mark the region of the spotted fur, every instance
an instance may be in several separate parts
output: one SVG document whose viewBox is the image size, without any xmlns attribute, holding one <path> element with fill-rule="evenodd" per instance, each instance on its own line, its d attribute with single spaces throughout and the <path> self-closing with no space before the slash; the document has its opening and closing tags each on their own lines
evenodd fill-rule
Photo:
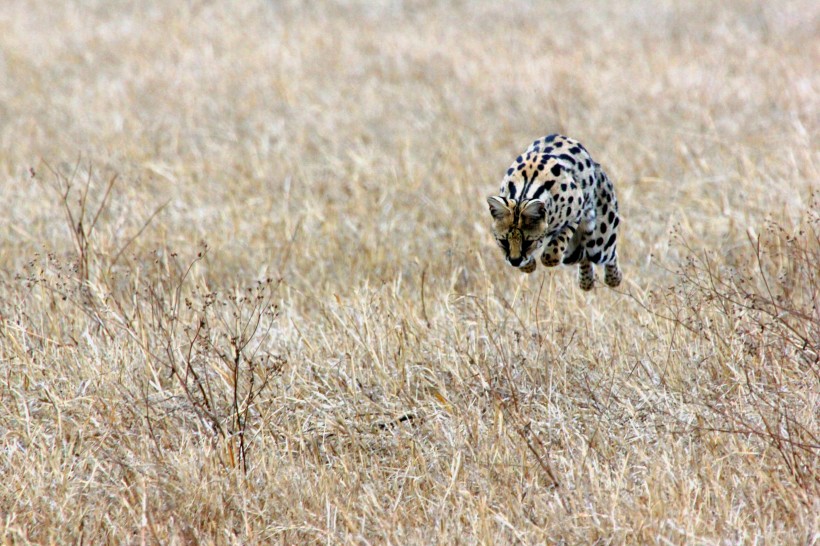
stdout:
<svg viewBox="0 0 820 546">
<path fill-rule="evenodd" d="M 527 273 L 531 273 L 536 269 L 538 257 L 544 266 L 553 267 L 562 264 L 579 264 L 579 285 L 584 290 L 593 289 L 595 277 L 593 264 L 605 267 L 604 281 L 610 287 L 618 286 L 622 279 L 617 256 L 617 241 L 620 219 L 613 184 L 601 167 L 578 141 L 561 135 L 554 134 L 534 141 L 513 163 L 504 177 L 499 194 L 487 198 L 493 221 L 493 233 L 498 244 L 503 249 L 507 263 Z"/>
</svg>

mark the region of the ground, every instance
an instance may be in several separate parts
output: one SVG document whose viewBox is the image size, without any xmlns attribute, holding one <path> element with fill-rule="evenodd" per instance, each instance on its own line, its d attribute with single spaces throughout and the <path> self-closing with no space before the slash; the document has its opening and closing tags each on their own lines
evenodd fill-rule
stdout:
<svg viewBox="0 0 820 546">
<path fill-rule="evenodd" d="M 820 530 L 818 316 L 818 147 L 818 4 L 811 1 L 521 3 L 469 2 L 142 2 L 7 0 L 0 7 L 0 534 L 6 543 L 535 543 L 813 544 Z M 522 275 L 505 264 L 491 237 L 486 203 L 514 156 L 535 138 L 557 131 L 579 139 L 615 181 L 622 216 L 619 256 L 626 280 L 619 288 L 580 292 L 571 267 Z"/>
</svg>

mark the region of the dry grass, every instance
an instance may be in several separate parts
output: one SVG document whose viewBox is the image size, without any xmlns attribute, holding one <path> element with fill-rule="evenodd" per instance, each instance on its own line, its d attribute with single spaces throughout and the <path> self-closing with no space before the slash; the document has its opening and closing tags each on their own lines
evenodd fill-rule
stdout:
<svg viewBox="0 0 820 546">
<path fill-rule="evenodd" d="M 817 2 L 680 2 L 520 3 L 516 10 L 485 2 L 331 2 L 307 8 L 299 2 L 72 2 L 7 0 L 0 7 L 0 533 L 6 543 L 500 543 L 815 544 L 820 538 L 820 309 L 818 169 L 819 13 Z M 582 293 L 568 268 L 524 277 L 506 266 L 491 240 L 485 200 L 512 159 L 531 139 L 556 130 L 580 139 L 615 179 L 623 214 L 623 288 Z"/>
</svg>

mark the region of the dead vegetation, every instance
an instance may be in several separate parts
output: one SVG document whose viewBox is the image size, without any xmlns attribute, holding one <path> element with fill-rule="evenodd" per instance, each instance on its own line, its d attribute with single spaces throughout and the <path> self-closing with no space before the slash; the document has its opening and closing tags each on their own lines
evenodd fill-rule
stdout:
<svg viewBox="0 0 820 546">
<path fill-rule="evenodd" d="M 592 8 L 526 2 L 514 10 L 490 3 L 335 2 L 313 7 L 294 2 L 190 2 L 183 6 L 13 1 L 0 8 L 0 368 L 0 530 L 5 543 L 511 543 L 814 544 L 820 537 L 820 213 L 817 164 L 817 9 L 812 2 L 614 3 Z M 581 293 L 570 269 L 524 276 L 505 266 L 490 237 L 484 202 L 517 149 L 551 130 L 579 138 L 614 177 L 624 217 L 623 288 Z"/>
</svg>

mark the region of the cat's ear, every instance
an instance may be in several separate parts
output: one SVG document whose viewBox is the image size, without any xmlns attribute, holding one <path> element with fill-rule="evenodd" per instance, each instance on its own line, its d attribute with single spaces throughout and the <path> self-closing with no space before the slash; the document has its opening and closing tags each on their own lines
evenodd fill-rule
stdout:
<svg viewBox="0 0 820 546">
<path fill-rule="evenodd" d="M 499 221 L 509 217 L 512 215 L 512 211 L 504 198 L 499 196 L 491 196 L 487 198 L 487 200 L 491 214 L 495 220 Z"/>
<path fill-rule="evenodd" d="M 546 211 L 545 203 L 539 199 L 534 199 L 529 201 L 528 201 L 522 205 L 520 213 L 523 220 L 529 224 L 535 224 L 545 219 Z"/>
</svg>

